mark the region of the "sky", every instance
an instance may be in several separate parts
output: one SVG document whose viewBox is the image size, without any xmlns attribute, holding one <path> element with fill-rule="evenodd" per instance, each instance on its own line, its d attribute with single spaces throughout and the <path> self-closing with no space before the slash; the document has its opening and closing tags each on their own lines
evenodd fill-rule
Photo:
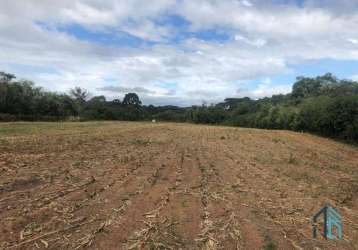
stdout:
<svg viewBox="0 0 358 250">
<path fill-rule="evenodd" d="M 358 80 L 358 0 L 150 0 L 25 0 L 21 1 L 0 0 L 0 71 L 16 74 L 19 79 L 29 79 L 48 91 L 67 92 L 76 85 L 86 89 L 93 95 L 104 95 L 107 99 L 122 98 L 127 92 L 136 92 L 145 104 L 186 106 L 196 104 L 221 102 L 227 97 L 241 97 L 248 96 L 255 99 L 290 92 L 297 76 L 316 76 L 331 72 L 340 78 Z"/>
</svg>

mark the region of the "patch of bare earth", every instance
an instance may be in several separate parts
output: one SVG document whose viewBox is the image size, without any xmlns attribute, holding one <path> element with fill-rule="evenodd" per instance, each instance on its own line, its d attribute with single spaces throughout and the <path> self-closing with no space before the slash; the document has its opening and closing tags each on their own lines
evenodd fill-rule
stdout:
<svg viewBox="0 0 358 250">
<path fill-rule="evenodd" d="M 14 134 L 0 135 L 0 249 L 358 249 L 358 148 L 310 135 L 291 132 L 177 124 L 120 123 L 112 122 L 89 126 L 76 125 L 75 129 L 57 129 L 52 124 L 51 129 L 29 134 Z M 313 240 L 311 234 L 311 216 L 327 202 L 335 206 L 343 216 L 344 237 L 342 241 Z"/>
</svg>

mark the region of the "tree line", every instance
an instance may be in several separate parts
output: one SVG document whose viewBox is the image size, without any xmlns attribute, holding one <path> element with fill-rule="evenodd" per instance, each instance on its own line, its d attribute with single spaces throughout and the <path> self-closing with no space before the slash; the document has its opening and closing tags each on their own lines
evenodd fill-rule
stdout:
<svg viewBox="0 0 358 250">
<path fill-rule="evenodd" d="M 142 105 L 140 99 L 136 93 L 128 93 L 122 100 L 116 99 L 109 101 L 103 96 L 90 97 L 89 93 L 84 89 L 77 87 L 66 93 L 56 93 L 47 91 L 35 86 L 33 82 L 25 80 L 17 81 L 15 76 L 11 74 L 0 72 L 0 121 L 14 121 L 18 120 L 31 121 L 41 120 L 46 121 L 75 120 L 112 120 L 143 121 L 155 119 L 159 121 L 190 122 L 204 124 L 217 124 L 270 129 L 284 129 L 310 132 L 326 136 L 342 139 L 349 141 L 358 142 L 358 83 L 350 80 L 341 80 L 329 73 L 314 78 L 304 77 L 298 77 L 295 82 L 291 93 L 284 95 L 275 95 L 269 98 L 254 100 L 247 97 L 241 98 L 227 98 L 221 103 L 216 104 L 187 107 Z"/>
</svg>

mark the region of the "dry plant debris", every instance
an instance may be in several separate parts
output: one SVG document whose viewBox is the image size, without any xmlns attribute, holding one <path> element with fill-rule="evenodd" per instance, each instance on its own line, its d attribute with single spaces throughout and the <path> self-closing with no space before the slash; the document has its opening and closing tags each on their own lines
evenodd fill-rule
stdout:
<svg viewBox="0 0 358 250">
<path fill-rule="evenodd" d="M 0 135 L 0 249 L 205 249 L 209 250 L 230 249 L 261 249 L 272 247 L 279 249 L 358 249 L 358 148 L 337 142 L 303 133 L 182 124 L 156 123 L 97 122 L 85 123 L 41 124 L 40 129 L 30 129 L 39 123 L 24 123 L 17 126 L 20 130 Z M 327 201 L 337 207 L 343 217 L 344 228 L 344 240 L 338 242 L 311 239 L 311 216 Z"/>
</svg>

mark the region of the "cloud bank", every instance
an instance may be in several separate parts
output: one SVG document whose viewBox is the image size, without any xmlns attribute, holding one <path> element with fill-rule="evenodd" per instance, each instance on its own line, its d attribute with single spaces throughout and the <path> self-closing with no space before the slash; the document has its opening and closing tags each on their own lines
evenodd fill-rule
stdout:
<svg viewBox="0 0 358 250">
<path fill-rule="evenodd" d="M 45 1 L 31 0 L 23 1 L 3 0 L 0 10 L 0 70 L 7 71 L 32 80 L 49 90 L 66 91 L 75 86 L 85 87 L 94 94 L 102 94 L 110 98 L 121 98 L 125 92 L 138 92 L 146 103 L 187 105 L 221 101 L 223 98 L 244 95 L 257 98 L 290 91 L 292 82 L 278 83 L 264 81 L 280 75 L 294 75 L 293 67 L 309 60 L 358 60 L 358 1 L 352 0 L 335 1 L 329 0 L 312 1 L 208 0 L 155 0 L 151 1 L 137 0 L 130 1 L 118 0 L 101 1 L 97 0 L 79 0 Z"/>
</svg>

